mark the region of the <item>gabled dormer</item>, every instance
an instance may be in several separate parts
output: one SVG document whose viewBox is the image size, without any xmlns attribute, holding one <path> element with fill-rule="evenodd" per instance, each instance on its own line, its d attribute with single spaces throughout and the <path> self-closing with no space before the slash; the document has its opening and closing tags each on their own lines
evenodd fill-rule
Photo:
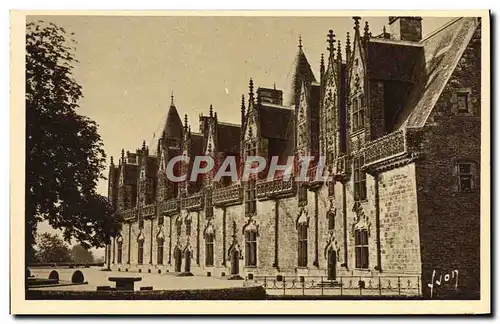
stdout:
<svg viewBox="0 0 500 324">
<path fill-rule="evenodd" d="M 349 127 L 350 143 L 350 151 L 356 151 L 360 150 L 365 141 L 367 101 L 367 80 L 368 78 L 366 66 L 366 43 L 370 36 L 368 30 L 368 23 L 366 23 L 364 36 L 361 36 L 359 23 L 360 17 L 353 17 L 355 23 L 354 30 L 353 50 L 350 58 L 348 58 L 348 93 L 347 100 Z"/>
<path fill-rule="evenodd" d="M 346 88 L 346 63 L 342 62 L 341 45 L 339 40 L 337 43 L 337 49 L 335 49 L 335 36 L 332 29 L 328 34 L 328 49 L 329 53 L 327 63 L 326 72 L 323 65 L 323 58 L 320 70 L 325 71 L 322 75 L 321 133 L 321 155 L 327 157 L 327 163 L 332 163 L 336 157 L 346 152 L 346 108 L 345 104 Z M 349 34 L 347 34 L 346 49 L 347 56 L 350 56 L 350 45 Z"/>
</svg>

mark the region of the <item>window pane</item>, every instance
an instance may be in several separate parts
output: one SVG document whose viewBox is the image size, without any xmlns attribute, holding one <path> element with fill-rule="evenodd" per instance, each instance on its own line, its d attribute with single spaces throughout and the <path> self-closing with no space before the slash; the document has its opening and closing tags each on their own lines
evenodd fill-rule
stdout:
<svg viewBox="0 0 500 324">
<path fill-rule="evenodd" d="M 469 164 L 459 164 L 459 172 L 462 174 L 470 174 L 471 172 L 471 165 Z"/>
<path fill-rule="evenodd" d="M 460 93 L 457 95 L 458 107 L 458 111 L 461 112 L 468 112 L 468 93 Z"/>
<path fill-rule="evenodd" d="M 460 176 L 460 186 L 462 191 L 470 191 L 472 187 L 472 181 L 471 176 Z"/>
</svg>

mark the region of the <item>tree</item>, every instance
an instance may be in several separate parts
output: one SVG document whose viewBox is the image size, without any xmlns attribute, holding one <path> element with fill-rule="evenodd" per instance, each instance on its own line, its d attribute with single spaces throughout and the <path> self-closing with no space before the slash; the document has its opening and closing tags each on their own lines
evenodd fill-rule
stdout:
<svg viewBox="0 0 500 324">
<path fill-rule="evenodd" d="M 71 251 L 71 257 L 74 263 L 93 263 L 94 261 L 94 257 L 92 252 L 78 244 L 78 245 L 73 246 L 72 250 Z"/>
<path fill-rule="evenodd" d="M 58 235 L 54 234 L 46 233 L 42 233 L 38 239 L 37 245 L 38 249 L 37 254 L 37 260 L 42 263 L 63 262 L 71 262 L 71 256 L 70 251 L 67 245 Z"/>
<path fill-rule="evenodd" d="M 98 181 L 105 178 L 102 173 L 105 168 L 105 154 L 102 141 L 94 121 L 77 113 L 78 103 L 82 95 L 82 88 L 75 80 L 72 74 L 73 65 L 76 61 L 74 53 L 76 43 L 67 37 L 65 30 L 51 23 L 47 24 L 40 22 L 27 24 L 26 45 L 26 204 L 26 253 L 29 260 L 29 245 L 33 245 L 38 223 L 45 220 L 54 228 L 62 230 L 64 240 L 68 242 L 74 237 L 85 249 L 91 246 L 101 247 L 108 243 L 111 232 L 116 231 L 107 224 L 117 224 L 112 219 L 112 211 L 110 205 L 96 191 Z"/>
</svg>

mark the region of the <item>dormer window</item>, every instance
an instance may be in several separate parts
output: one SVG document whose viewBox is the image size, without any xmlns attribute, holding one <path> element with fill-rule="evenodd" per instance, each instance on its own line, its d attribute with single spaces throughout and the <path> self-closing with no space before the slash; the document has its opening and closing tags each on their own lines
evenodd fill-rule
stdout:
<svg viewBox="0 0 500 324">
<path fill-rule="evenodd" d="M 457 102 L 458 112 L 461 113 L 469 113 L 469 105 L 468 107 L 469 93 L 467 92 L 459 92 L 457 95 Z"/>
<path fill-rule="evenodd" d="M 363 95 L 359 95 L 358 97 L 353 98 L 352 103 L 352 112 L 353 110 L 352 117 L 353 115 L 352 125 L 353 131 L 364 129 L 365 125 L 365 113 L 364 115 L 365 109 L 364 97 Z"/>
</svg>

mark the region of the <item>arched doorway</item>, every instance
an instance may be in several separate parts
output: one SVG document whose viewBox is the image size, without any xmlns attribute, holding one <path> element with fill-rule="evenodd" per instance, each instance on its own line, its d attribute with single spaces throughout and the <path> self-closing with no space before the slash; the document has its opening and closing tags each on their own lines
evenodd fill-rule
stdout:
<svg viewBox="0 0 500 324">
<path fill-rule="evenodd" d="M 237 249 L 233 249 L 231 252 L 230 256 L 231 264 L 231 275 L 238 275 L 239 273 L 239 252 Z"/>
<path fill-rule="evenodd" d="M 186 250 L 185 253 L 185 263 L 184 272 L 186 273 L 190 273 L 191 259 L 191 252 L 188 250 Z"/>
<path fill-rule="evenodd" d="M 337 257 L 336 253 L 333 248 L 330 248 L 328 251 L 328 265 L 327 272 L 328 280 L 336 280 L 336 269 Z"/>
<path fill-rule="evenodd" d="M 182 258 L 182 254 L 181 250 L 177 247 L 176 246 L 174 253 L 174 258 L 175 272 L 181 272 Z"/>
</svg>

